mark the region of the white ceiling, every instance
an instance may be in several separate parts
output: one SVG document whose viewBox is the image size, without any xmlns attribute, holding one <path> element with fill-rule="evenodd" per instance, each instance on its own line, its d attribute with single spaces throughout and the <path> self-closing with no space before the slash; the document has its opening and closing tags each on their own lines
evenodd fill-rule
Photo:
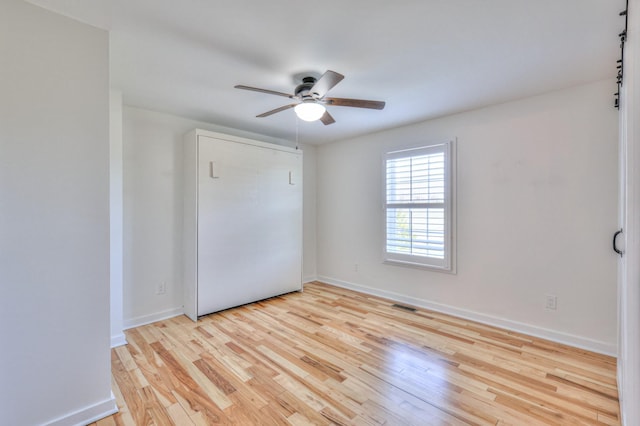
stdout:
<svg viewBox="0 0 640 426">
<path fill-rule="evenodd" d="M 292 93 L 300 75 L 310 72 L 319 75 L 329 68 L 347 76 L 328 96 L 387 101 L 386 108 L 381 111 L 341 107 L 328 107 L 337 122 L 327 127 L 318 122 L 299 122 L 299 142 L 319 144 L 602 79 L 612 78 L 612 104 L 615 90 L 616 62 L 620 55 L 618 34 L 624 27 L 624 19 L 617 14 L 624 8 L 624 0 L 325 0 L 321 2 L 283 0 L 29 0 L 35 4 L 110 31 L 112 87 L 123 91 L 125 104 L 182 116 L 279 138 L 295 140 L 296 118 L 292 109 L 262 119 L 254 116 L 289 103 L 287 98 L 234 89 L 234 85 L 241 84 Z"/>
</svg>

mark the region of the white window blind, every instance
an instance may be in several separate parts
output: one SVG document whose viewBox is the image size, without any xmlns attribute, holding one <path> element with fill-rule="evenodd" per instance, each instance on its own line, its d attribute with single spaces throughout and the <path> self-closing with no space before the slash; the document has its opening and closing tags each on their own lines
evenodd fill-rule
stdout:
<svg viewBox="0 0 640 426">
<path fill-rule="evenodd" d="M 451 173 L 451 142 L 447 143 L 387 153 L 385 163 L 386 219 L 385 260 L 435 268 L 451 271 L 452 266 Z"/>
</svg>

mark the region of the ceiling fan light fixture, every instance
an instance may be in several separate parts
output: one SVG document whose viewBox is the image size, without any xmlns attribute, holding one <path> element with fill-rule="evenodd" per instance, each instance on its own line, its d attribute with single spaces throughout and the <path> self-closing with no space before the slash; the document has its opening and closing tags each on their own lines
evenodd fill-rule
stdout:
<svg viewBox="0 0 640 426">
<path fill-rule="evenodd" d="M 326 108 L 321 104 L 314 102 L 303 102 L 297 105 L 296 105 L 294 109 L 297 116 L 302 120 L 311 122 L 319 119 L 325 114 Z"/>
<path fill-rule="evenodd" d="M 258 115 L 255 117 L 260 118 L 267 117 L 280 112 L 294 108 L 298 118 L 305 121 L 313 121 L 320 120 L 325 126 L 335 123 L 335 119 L 331 115 L 325 108 L 325 104 L 335 106 L 363 108 L 380 110 L 384 108 L 386 102 L 359 99 L 339 98 L 332 97 L 327 99 L 324 95 L 344 78 L 343 75 L 331 70 L 327 70 L 319 79 L 309 76 L 304 77 L 301 84 L 296 87 L 293 94 L 254 87 L 242 85 L 236 85 L 235 88 L 285 97 L 293 100 L 295 102 L 274 109 Z"/>
</svg>

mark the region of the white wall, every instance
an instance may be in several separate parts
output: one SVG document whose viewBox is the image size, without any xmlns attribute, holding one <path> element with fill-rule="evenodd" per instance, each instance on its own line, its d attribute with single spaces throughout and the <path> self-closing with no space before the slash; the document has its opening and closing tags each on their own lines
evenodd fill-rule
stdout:
<svg viewBox="0 0 640 426">
<path fill-rule="evenodd" d="M 609 80 L 486 108 L 319 147 L 318 152 L 318 246 L 317 263 L 319 280 L 394 297 L 406 301 L 612 354 L 616 353 L 616 258 L 611 249 L 611 238 L 617 224 L 617 112 L 612 106 L 612 90 L 616 84 Z M 383 228 L 381 174 L 383 152 L 408 145 L 457 138 L 458 161 L 457 210 L 457 275 L 382 264 Z M 558 295 L 558 311 L 544 311 L 545 294 Z"/>
<path fill-rule="evenodd" d="M 183 172 L 182 151 L 184 134 L 195 128 L 199 128 L 291 146 L 288 142 L 161 113 L 125 106 L 123 123 L 124 144 L 124 324 L 126 328 L 172 316 L 182 313 L 183 298 L 182 275 Z M 310 279 L 315 279 L 315 146 L 302 146 L 304 153 L 304 252 L 303 277 Z M 157 295 L 157 286 L 166 282 L 166 293 Z"/>
<path fill-rule="evenodd" d="M 111 347 L 120 346 L 126 344 L 126 338 L 123 332 L 123 145 L 122 124 L 123 116 L 122 92 L 117 90 L 110 90 L 110 131 L 109 135 L 110 143 L 110 313 L 111 335 Z"/>
<path fill-rule="evenodd" d="M 317 242 L 316 227 L 317 223 L 316 210 L 317 209 L 316 202 L 317 196 L 316 192 L 317 172 L 317 151 L 315 146 L 309 145 L 300 145 L 303 150 L 303 261 L 302 270 L 304 283 L 317 280 L 316 250 Z"/>
<path fill-rule="evenodd" d="M 49 12 L 20 0 L 3 0 L 0 4 L 0 183 L 0 339 L 0 423 L 8 425 L 81 424 L 114 411 L 116 406 L 110 390 L 109 309 L 109 91 L 108 36 L 106 32 Z"/>
</svg>

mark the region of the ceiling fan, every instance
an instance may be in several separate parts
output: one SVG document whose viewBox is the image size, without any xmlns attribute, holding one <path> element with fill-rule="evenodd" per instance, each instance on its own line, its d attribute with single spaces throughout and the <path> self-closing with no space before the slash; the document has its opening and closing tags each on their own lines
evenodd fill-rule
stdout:
<svg viewBox="0 0 640 426">
<path fill-rule="evenodd" d="M 236 85 L 235 88 L 286 97 L 294 100 L 297 102 L 268 111 L 256 116 L 260 118 L 265 117 L 288 109 L 293 108 L 300 119 L 307 121 L 314 121 L 319 119 L 325 126 L 336 122 L 326 109 L 325 105 L 352 107 L 374 109 L 380 110 L 384 108 L 386 102 L 368 100 L 341 98 L 326 97 L 327 92 L 339 83 L 345 76 L 334 71 L 328 70 L 318 79 L 312 76 L 304 77 L 301 83 L 295 89 L 294 94 L 289 94 L 281 92 L 242 85 Z"/>
</svg>

